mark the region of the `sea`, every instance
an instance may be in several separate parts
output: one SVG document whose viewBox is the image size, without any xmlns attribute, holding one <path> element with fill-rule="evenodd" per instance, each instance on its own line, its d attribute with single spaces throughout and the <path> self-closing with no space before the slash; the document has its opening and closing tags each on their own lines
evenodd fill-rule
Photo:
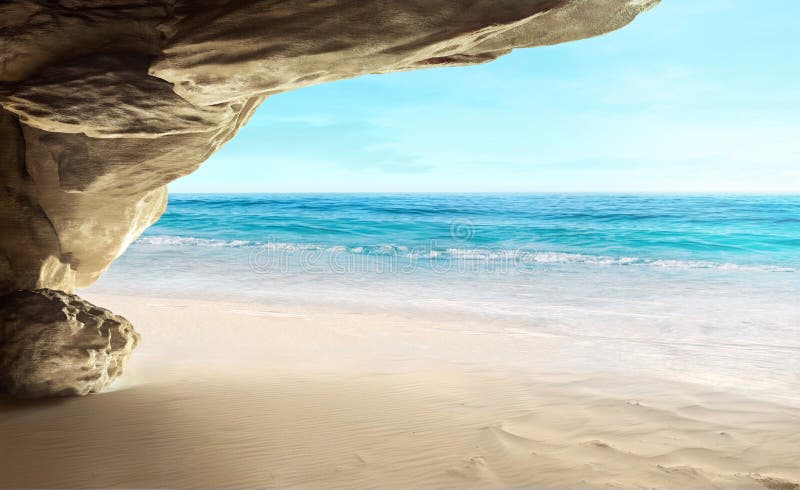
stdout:
<svg viewBox="0 0 800 490">
<path fill-rule="evenodd" d="M 438 318 L 448 325 L 469 324 L 503 325 L 484 334 L 499 335 L 510 332 L 563 338 L 584 350 L 575 356 L 617 373 L 646 368 L 662 376 L 726 388 L 742 385 L 795 402 L 800 401 L 800 196 L 701 195 L 500 194 L 171 194 L 166 214 L 135 241 L 90 290 L 99 293 L 220 300 L 358 311 L 394 312 Z"/>
</svg>

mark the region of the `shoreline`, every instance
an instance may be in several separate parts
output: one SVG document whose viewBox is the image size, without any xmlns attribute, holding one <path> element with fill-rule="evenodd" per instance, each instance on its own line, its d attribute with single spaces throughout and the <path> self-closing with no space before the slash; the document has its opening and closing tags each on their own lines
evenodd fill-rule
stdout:
<svg viewBox="0 0 800 490">
<path fill-rule="evenodd" d="M 466 325 L 392 312 L 370 313 L 185 299 L 82 293 L 88 300 L 106 306 L 132 321 L 144 339 L 114 391 L 81 399 L 34 401 L 1 400 L 0 487 L 45 487 L 182 488 L 215 487 L 573 487 L 722 487 L 793 489 L 800 480 L 800 408 L 687 383 L 558 368 L 558 359 L 571 353 L 564 339 L 518 334 L 500 325 Z"/>
<path fill-rule="evenodd" d="M 729 393 L 737 398 L 760 398 L 776 404 L 800 408 L 800 395 L 795 391 L 796 382 L 769 382 L 754 375 L 746 378 L 733 377 L 732 372 L 714 370 L 724 358 L 716 351 L 713 368 L 709 363 L 708 350 L 734 348 L 773 349 L 790 352 L 797 348 L 777 345 L 774 341 L 760 343 L 737 341 L 714 343 L 711 338 L 683 339 L 677 336 L 660 336 L 661 330 L 649 329 L 627 338 L 606 335 L 604 331 L 575 333 L 558 325 L 543 325 L 543 320 L 520 314 L 490 315 L 444 306 L 359 303 L 351 300 L 341 302 L 301 300 L 286 301 L 281 298 L 240 297 L 238 300 L 210 295 L 197 298 L 179 294 L 157 297 L 147 293 L 140 294 L 95 292 L 89 289 L 79 292 L 82 296 L 123 316 L 129 311 L 138 318 L 129 318 L 135 326 L 171 323 L 182 324 L 181 309 L 191 311 L 194 319 L 204 322 L 207 314 L 223 322 L 245 323 L 255 319 L 261 328 L 271 329 L 292 320 L 300 321 L 293 326 L 304 325 L 301 345 L 294 339 L 283 339 L 291 343 L 293 361 L 302 355 L 300 347 L 316 345 L 315 336 L 339 341 L 338 349 L 353 350 L 354 359 L 365 356 L 374 365 L 393 359 L 422 361 L 426 359 L 438 365 L 476 362 L 482 370 L 488 365 L 501 366 L 520 375 L 575 374 L 639 380 L 644 383 L 687 385 L 692 390 L 709 390 Z M 655 345 L 692 349 L 691 357 L 661 359 L 641 350 Z M 659 314 L 647 315 L 642 312 L 628 315 L 657 321 Z M 418 349 L 419 339 L 424 339 L 436 348 Z M 361 343 L 346 339 L 357 331 Z M 160 312 L 157 316 L 142 312 L 142 307 Z M 329 355 L 328 346 L 322 344 L 316 350 Z M 731 363 L 736 361 L 736 351 L 726 354 Z M 627 349 L 618 351 L 620 339 L 625 342 Z M 376 341 L 390 336 L 392 343 Z M 784 371 L 790 372 L 796 365 L 788 365 Z M 619 312 L 612 309 L 609 313 L 619 317 Z M 162 345 L 171 345 L 169 337 Z M 562 306 L 551 306 L 558 312 Z M 204 324 L 207 331 L 214 326 Z M 161 329 L 153 328 L 157 336 Z"/>
</svg>

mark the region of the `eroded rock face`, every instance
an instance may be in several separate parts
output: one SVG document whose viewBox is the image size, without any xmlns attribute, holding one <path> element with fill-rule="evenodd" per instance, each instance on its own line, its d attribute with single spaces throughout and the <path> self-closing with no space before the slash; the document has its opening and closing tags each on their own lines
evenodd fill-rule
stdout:
<svg viewBox="0 0 800 490">
<path fill-rule="evenodd" d="M 53 288 L 68 291 L 91 284 L 166 207 L 166 183 L 194 170 L 237 132 L 268 95 L 315 84 L 367 74 L 487 62 L 518 48 L 552 44 L 598 35 L 622 27 L 659 0 L 70 0 L 8 0 L 0 4 L 0 182 L 0 295 L 17 289 Z"/>
<path fill-rule="evenodd" d="M 126 319 L 94 305 L 75 295 L 47 289 L 33 291 L 17 291 L 0 299 L 0 390 L 19 397 L 36 397 L 82 395 L 102 391 L 121 375 L 127 359 L 139 342 L 139 336 Z"/>
<path fill-rule="evenodd" d="M 4 342 L 0 356 L 0 377 L 11 391 L 20 395 L 81 394 L 100 390 L 118 375 L 119 367 L 136 343 L 136 335 L 125 320 L 72 296 L 39 288 L 67 291 L 90 285 L 166 209 L 166 183 L 191 172 L 234 135 L 268 96 L 292 89 L 367 74 L 488 62 L 516 48 L 554 44 L 598 35 L 624 26 L 660 0 L 6 0 L 0 3 L 0 295 L 23 289 L 2 300 Z"/>
</svg>

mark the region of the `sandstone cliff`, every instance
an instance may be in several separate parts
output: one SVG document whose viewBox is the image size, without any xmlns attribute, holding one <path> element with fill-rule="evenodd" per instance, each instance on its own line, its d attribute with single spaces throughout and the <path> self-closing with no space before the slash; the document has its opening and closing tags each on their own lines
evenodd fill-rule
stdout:
<svg viewBox="0 0 800 490">
<path fill-rule="evenodd" d="M 0 293 L 46 286 L 66 291 L 91 284 L 165 208 L 167 182 L 191 172 L 235 134 L 266 96 L 301 87 L 365 74 L 487 62 L 516 48 L 552 44 L 597 35 L 623 26 L 658 0 L 210 0 L 199 2 L 163 0 L 14 0 L 0 4 L 0 174 L 4 184 L 0 194 Z"/>
<path fill-rule="evenodd" d="M 659 0 L 31 0 L 10 0 L 0 3 L 0 197 L 0 296 L 15 290 L 49 288 L 69 292 L 89 285 L 165 210 L 167 183 L 191 172 L 234 135 L 267 96 L 300 87 L 367 74 L 488 62 L 516 48 L 553 44 L 598 35 L 622 27 Z"/>
</svg>

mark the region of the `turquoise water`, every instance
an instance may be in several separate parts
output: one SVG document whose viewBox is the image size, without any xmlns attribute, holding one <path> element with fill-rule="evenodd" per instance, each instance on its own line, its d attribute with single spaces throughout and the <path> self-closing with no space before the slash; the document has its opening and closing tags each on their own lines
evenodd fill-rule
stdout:
<svg viewBox="0 0 800 490">
<path fill-rule="evenodd" d="M 92 289 L 99 292 L 212 298 L 286 305 L 319 305 L 351 310 L 387 310 L 495 325 L 515 331 L 569 339 L 573 362 L 620 371 L 636 371 L 727 386 L 743 385 L 793 398 L 800 390 L 800 196 L 464 195 L 407 195 L 172 195 L 166 214 L 127 250 Z"/>
<path fill-rule="evenodd" d="M 173 195 L 167 212 L 138 245 L 244 246 L 271 243 L 288 247 L 345 247 L 349 253 L 396 253 L 400 255 L 413 249 L 439 253 L 438 259 L 472 256 L 489 259 L 498 253 L 525 252 L 541 262 L 634 265 L 650 264 L 666 267 L 751 267 L 791 271 L 800 266 L 800 197 L 731 197 L 536 195 Z"/>
</svg>

